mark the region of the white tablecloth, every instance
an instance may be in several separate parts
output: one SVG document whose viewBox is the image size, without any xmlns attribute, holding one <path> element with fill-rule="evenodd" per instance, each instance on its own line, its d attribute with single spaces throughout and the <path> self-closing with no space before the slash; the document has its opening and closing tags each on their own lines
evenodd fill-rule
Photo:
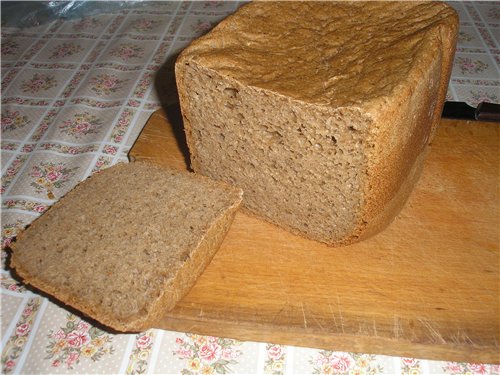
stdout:
<svg viewBox="0 0 500 375">
<path fill-rule="evenodd" d="M 60 20 L 27 29 L 2 27 L 1 53 L 2 79 L 2 248 L 10 242 L 18 230 L 30 223 L 76 184 L 98 170 L 125 160 L 127 153 L 150 115 L 161 106 L 154 85 L 155 75 L 165 61 L 236 8 L 239 3 L 210 1 L 206 2 L 160 2 L 74 20 Z M 1 272 L 1 364 L 3 373 L 226 373 L 230 372 L 252 374 L 262 373 L 437 374 L 500 374 L 500 367 L 484 364 L 456 363 L 332 351 L 250 342 L 157 330 L 142 333 L 114 335 L 97 329 L 41 296 L 28 291 L 13 280 L 5 265 Z M 461 28 L 448 99 L 464 101 L 474 105 L 482 101 L 499 102 L 499 39 L 500 9 L 497 2 L 452 3 L 461 16 Z M 7 254 L 2 249 L 2 264 Z"/>
</svg>

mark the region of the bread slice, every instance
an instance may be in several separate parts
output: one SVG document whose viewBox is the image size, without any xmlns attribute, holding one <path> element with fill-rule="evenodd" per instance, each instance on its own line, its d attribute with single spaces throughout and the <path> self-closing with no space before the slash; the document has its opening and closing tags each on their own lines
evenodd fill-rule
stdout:
<svg viewBox="0 0 500 375">
<path fill-rule="evenodd" d="M 244 204 L 249 210 L 272 222 L 304 236 L 333 245 L 343 245 L 366 238 L 386 227 L 402 207 L 420 175 L 426 148 L 439 121 L 450 74 L 457 34 L 458 18 L 454 10 L 444 3 L 410 2 L 252 2 L 222 22 L 209 33 L 186 48 L 176 62 L 176 77 L 187 140 L 194 171 L 239 186 L 245 191 Z"/>
<path fill-rule="evenodd" d="M 12 246 L 11 265 L 24 281 L 64 302 L 105 325 L 119 331 L 140 331 L 151 327 L 188 292 L 215 254 L 228 230 L 242 198 L 242 190 L 187 172 L 174 171 L 146 162 L 134 162 L 129 164 L 119 164 L 89 178 L 77 186 L 23 232 Z"/>
</svg>

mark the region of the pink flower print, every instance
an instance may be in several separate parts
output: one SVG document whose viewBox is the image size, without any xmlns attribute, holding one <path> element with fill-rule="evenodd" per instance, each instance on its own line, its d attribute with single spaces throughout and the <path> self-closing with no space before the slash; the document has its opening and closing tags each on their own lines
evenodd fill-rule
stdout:
<svg viewBox="0 0 500 375">
<path fill-rule="evenodd" d="M 56 182 L 57 181 L 62 177 L 62 173 L 61 172 L 56 170 L 53 170 L 48 173 L 47 174 L 47 179 L 52 182 Z"/>
<path fill-rule="evenodd" d="M 8 199 L 4 201 L 6 206 L 11 207 L 15 205 L 16 201 L 12 199 Z"/>
<path fill-rule="evenodd" d="M 198 25 L 200 30 L 205 30 L 209 29 L 211 25 L 210 22 L 206 21 L 202 22 L 201 21 Z"/>
<path fill-rule="evenodd" d="M 279 345 L 272 345 L 268 350 L 268 357 L 273 360 L 277 360 L 281 358 L 283 355 L 284 354 L 283 351 L 282 347 Z"/>
<path fill-rule="evenodd" d="M 63 43 L 59 45 L 58 45 L 53 49 L 52 53 L 49 57 L 49 59 L 62 58 L 73 55 L 83 50 L 82 46 L 79 45 L 74 43 Z"/>
<path fill-rule="evenodd" d="M 66 56 L 67 52 L 68 54 L 69 49 L 66 45 L 62 45 L 60 49 L 59 50 L 59 56 Z"/>
<path fill-rule="evenodd" d="M 496 8 L 497 7 L 493 7 L 489 9 L 487 13 L 488 17 L 495 20 L 500 20 L 500 9 Z"/>
<path fill-rule="evenodd" d="M 193 334 L 186 334 L 186 339 L 180 337 L 176 338 L 176 344 L 181 346 L 173 352 L 178 358 L 186 360 L 187 369 L 182 373 L 226 373 L 230 372 L 230 366 L 239 362 L 235 359 L 243 353 L 235 348 L 242 343 L 235 340 L 226 339 L 209 336 L 205 336 Z"/>
<path fill-rule="evenodd" d="M 2 41 L 1 46 L 1 54 L 2 56 L 11 55 L 15 54 L 15 53 L 19 47 L 19 45 L 15 42 L 12 40 L 5 40 L 7 41 Z"/>
<path fill-rule="evenodd" d="M 140 19 L 136 21 L 132 24 L 132 28 L 136 31 L 143 32 L 152 30 L 157 25 L 158 25 L 160 21 L 147 19 L 143 18 L 145 19 Z"/>
<path fill-rule="evenodd" d="M 222 2 L 223 1 L 216 1 L 210 0 L 212 1 L 206 1 L 204 4 L 204 8 L 209 8 L 214 9 L 219 7 L 223 5 Z"/>
<path fill-rule="evenodd" d="M 199 350 L 199 355 L 203 362 L 210 364 L 216 362 L 220 359 L 222 354 L 220 345 L 216 343 L 207 343 L 203 345 L 202 345 Z"/>
<path fill-rule="evenodd" d="M 32 85 L 38 89 L 42 87 L 44 85 L 45 81 L 46 80 L 39 79 L 35 79 L 37 80 L 32 80 Z"/>
<path fill-rule="evenodd" d="M 85 332 L 89 331 L 89 330 L 91 326 L 87 322 L 81 321 L 80 321 L 77 326 L 77 330 L 81 332 Z"/>
<path fill-rule="evenodd" d="M 109 154 L 111 155 L 115 155 L 117 151 L 116 147 L 107 145 L 103 147 L 103 153 Z"/>
<path fill-rule="evenodd" d="M 334 372 L 343 373 L 348 371 L 354 366 L 355 362 L 351 355 L 347 353 L 340 352 L 336 352 L 331 355 L 330 360 L 330 362 L 329 360 L 331 367 L 336 371 Z"/>
<path fill-rule="evenodd" d="M 488 371 L 486 365 L 482 364 L 476 364 L 472 363 L 474 364 L 469 364 L 469 368 L 473 373 L 478 374 L 486 374 Z"/>
<path fill-rule="evenodd" d="M 117 91 L 122 88 L 124 83 L 129 81 L 127 80 L 120 80 L 116 75 L 110 74 L 100 74 L 90 79 L 91 86 L 91 90 L 100 95 L 108 95 Z"/>
<path fill-rule="evenodd" d="M 102 24 L 98 19 L 94 18 L 85 18 L 75 23 L 72 27 L 73 30 L 79 32 L 86 30 L 90 30 L 95 29 L 101 26 Z"/>
<path fill-rule="evenodd" d="M 61 327 L 56 332 L 50 331 L 49 336 L 49 341 L 45 351 L 48 355 L 43 359 L 52 360 L 52 367 L 58 367 L 64 364 L 67 369 L 70 369 L 83 358 L 83 361 L 91 360 L 93 362 L 99 361 L 104 354 L 112 354 L 114 350 L 110 343 L 113 339 L 100 330 L 92 326 L 87 322 L 77 319 L 73 314 L 67 314 L 67 322 L 65 327 Z"/>
<path fill-rule="evenodd" d="M 128 47 L 124 47 L 122 50 L 122 57 L 125 59 L 127 59 L 135 56 L 134 50 L 132 48 Z"/>
<path fill-rule="evenodd" d="M 222 359 L 227 360 L 231 360 L 237 358 L 240 353 L 236 350 L 235 351 L 232 347 L 222 348 Z"/>
<path fill-rule="evenodd" d="M 193 354 L 192 350 L 183 348 L 181 348 L 177 350 L 176 353 L 179 357 L 181 359 L 183 359 L 190 358 Z"/>
<path fill-rule="evenodd" d="M 458 35 L 458 42 L 460 43 L 464 43 L 472 41 L 474 38 L 470 35 L 463 31 L 460 31 Z"/>
<path fill-rule="evenodd" d="M 31 79 L 22 81 L 21 88 L 22 92 L 35 94 L 42 90 L 45 91 L 57 85 L 57 82 L 54 75 L 35 73 Z"/>
<path fill-rule="evenodd" d="M 9 127 L 10 126 L 14 123 L 14 120 L 12 118 L 8 117 L 4 117 L 2 116 L 1 122 L 2 130 Z"/>
<path fill-rule="evenodd" d="M 70 168 L 66 168 L 63 163 L 41 162 L 40 164 L 33 167 L 29 175 L 33 180 L 30 185 L 34 187 L 37 192 L 47 191 L 50 199 L 53 199 L 53 190 L 64 187 L 65 185 L 75 173 L 75 171 L 80 167 Z"/>
<path fill-rule="evenodd" d="M 206 336 L 200 335 L 194 335 L 192 338 L 195 344 L 198 344 L 196 345 L 200 346 L 206 343 Z"/>
<path fill-rule="evenodd" d="M 1 119 L 1 128 L 2 132 L 15 130 L 16 129 L 21 128 L 30 123 L 30 122 L 27 116 L 22 115 L 19 111 L 14 111 L 6 110 L 2 112 Z"/>
<path fill-rule="evenodd" d="M 1 244 L 2 249 L 7 247 L 10 246 L 13 241 L 13 239 L 11 236 L 10 238 L 2 237 Z M 4 193 L 5 189 L 1 189 L 1 193 Z M 2 254 L 2 260 L 3 258 L 5 253 L 3 251 Z"/>
<path fill-rule="evenodd" d="M 137 347 L 141 349 L 145 349 L 151 345 L 152 344 L 152 340 L 150 336 L 146 334 L 144 334 L 138 338 L 136 343 Z"/>
<path fill-rule="evenodd" d="M 75 127 L 78 132 L 81 133 L 85 133 L 89 131 L 92 127 L 92 124 L 89 122 L 79 122 L 81 123 L 77 123 Z"/>
<path fill-rule="evenodd" d="M 9 285 L 7 289 L 11 291 L 17 291 L 18 288 L 16 284 L 12 284 L 10 285 Z"/>
<path fill-rule="evenodd" d="M 42 177 L 42 170 L 40 169 L 33 169 L 31 173 L 30 174 L 31 177 Z"/>
<path fill-rule="evenodd" d="M 402 358 L 402 360 L 403 364 L 409 367 L 413 367 L 414 366 L 418 363 L 416 359 L 412 358 Z"/>
<path fill-rule="evenodd" d="M 66 334 L 63 330 L 59 329 L 56 333 L 53 334 L 53 338 L 57 340 L 62 340 L 66 339 Z"/>
<path fill-rule="evenodd" d="M 102 127 L 102 121 L 97 117 L 88 112 L 84 112 L 80 113 L 76 113 L 73 117 L 69 119 L 64 121 L 62 125 L 59 126 L 63 133 L 78 138 L 91 134 L 98 133 L 101 125 Z"/>
<path fill-rule="evenodd" d="M 487 69 L 489 65 L 478 59 L 474 60 L 469 57 L 456 57 L 455 62 L 459 69 L 462 74 L 477 74 L 482 72 Z"/>
<path fill-rule="evenodd" d="M 210 22 L 202 20 L 198 20 L 197 24 L 193 26 L 192 27 L 192 28 L 197 34 L 206 32 L 207 31 L 212 28 L 213 25 Z"/>
<path fill-rule="evenodd" d="M 78 154 L 80 152 L 78 148 L 76 147 L 71 147 L 70 149 L 69 147 L 68 153 L 74 155 Z"/>
<path fill-rule="evenodd" d="M 98 166 L 98 171 L 100 171 L 111 165 L 111 160 L 110 158 L 106 158 L 102 156 L 95 165 Z"/>
<path fill-rule="evenodd" d="M 24 223 L 17 219 L 16 223 L 7 224 L 2 227 L 2 248 L 9 246 L 13 239 L 16 235 L 20 229 L 24 228 Z M 12 288 L 9 286 L 8 290 L 17 291 L 18 287 L 14 285 Z M 6 200 L 5 203 L 7 207 L 11 205 L 12 200 Z M 2 253 L 3 257 L 5 253 Z"/>
<path fill-rule="evenodd" d="M 46 212 L 44 211 L 48 208 L 46 206 L 38 204 L 35 204 L 33 207 L 33 211 L 40 213 Z"/>
<path fill-rule="evenodd" d="M 27 335 L 30 330 L 30 326 L 28 323 L 24 323 L 20 325 L 16 328 L 16 335 L 19 336 L 23 336 Z"/>
<path fill-rule="evenodd" d="M 116 81 L 112 79 L 106 79 L 103 81 L 103 85 L 108 88 L 112 88 L 115 87 L 116 83 Z"/>
<path fill-rule="evenodd" d="M 329 363 L 328 356 L 321 354 L 317 356 L 317 357 L 310 361 L 316 369 L 325 369 L 330 368 Z"/>
<path fill-rule="evenodd" d="M 449 362 L 445 368 L 445 371 L 450 372 L 453 374 L 457 374 L 462 372 L 463 370 L 463 368 L 461 364 L 454 362 Z"/>
<path fill-rule="evenodd" d="M 8 360 L 5 364 L 5 367 L 8 369 L 12 369 L 14 368 L 16 363 L 14 363 L 16 362 L 12 360 Z"/>
<path fill-rule="evenodd" d="M 26 317 L 32 314 L 33 313 L 33 309 L 32 308 L 28 306 L 29 307 L 26 307 L 23 311 L 22 315 L 25 317 Z"/>
<path fill-rule="evenodd" d="M 70 370 L 72 368 L 73 364 L 79 360 L 79 353 L 75 352 L 70 352 L 66 361 L 67 366 Z"/>
<path fill-rule="evenodd" d="M 69 333 L 66 338 L 68 345 L 75 348 L 79 348 L 86 344 L 90 341 L 90 337 L 88 333 L 80 331 L 74 331 L 70 333 Z"/>
<path fill-rule="evenodd" d="M 144 53 L 144 49 L 141 47 L 134 44 L 121 44 L 119 47 L 115 48 L 110 51 L 110 55 L 113 56 L 120 58 L 126 61 L 135 58 L 141 57 Z"/>
</svg>

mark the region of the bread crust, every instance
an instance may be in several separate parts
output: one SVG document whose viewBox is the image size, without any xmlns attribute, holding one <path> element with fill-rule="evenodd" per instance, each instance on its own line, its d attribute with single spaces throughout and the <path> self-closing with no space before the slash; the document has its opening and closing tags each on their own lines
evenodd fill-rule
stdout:
<svg viewBox="0 0 500 375">
<path fill-rule="evenodd" d="M 458 29 L 458 18 L 453 17 L 437 27 L 437 33 L 431 31 L 423 38 L 428 49 L 420 57 L 422 62 L 416 66 L 431 66 L 424 74 L 416 67 L 410 73 L 408 77 L 409 84 L 396 96 L 398 100 L 391 103 L 382 102 L 379 109 L 372 112 L 381 114 L 375 122 L 385 125 L 372 136 L 373 152 L 368 158 L 371 162 L 369 168 L 370 181 L 365 191 L 366 203 L 362 221 L 366 223 L 358 239 L 365 239 L 379 232 L 389 225 L 403 207 L 421 175 L 428 150 L 427 146 L 432 140 L 440 120 L 452 67 Z"/>
</svg>

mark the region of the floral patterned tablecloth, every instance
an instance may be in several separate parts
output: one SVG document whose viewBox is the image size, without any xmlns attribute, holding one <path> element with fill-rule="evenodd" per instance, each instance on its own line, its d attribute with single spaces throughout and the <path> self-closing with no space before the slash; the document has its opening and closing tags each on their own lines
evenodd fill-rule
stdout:
<svg viewBox="0 0 500 375">
<path fill-rule="evenodd" d="M 1 32 L 2 154 L 2 248 L 10 242 L 18 230 L 30 223 L 76 184 L 93 173 L 126 159 L 126 155 L 148 118 L 159 106 L 160 100 L 154 85 L 155 76 L 166 60 L 239 6 L 238 2 L 160 2 L 74 20 L 61 20 L 31 28 L 19 29 L 3 27 Z M 500 367 L 493 365 L 434 361 L 322 350 L 234 340 L 158 330 L 149 330 L 140 334 L 111 334 L 93 327 L 83 320 L 15 282 L 4 265 L 1 271 L 1 364 L 3 373 L 230 373 L 259 374 L 263 373 L 436 374 L 500 374 Z M 481 101 L 500 102 L 499 45 L 500 6 L 491 2 L 453 2 L 461 17 L 461 30 L 447 99 L 465 101 L 474 106 Z M 2 249 L 2 265 L 7 256 Z"/>
</svg>

